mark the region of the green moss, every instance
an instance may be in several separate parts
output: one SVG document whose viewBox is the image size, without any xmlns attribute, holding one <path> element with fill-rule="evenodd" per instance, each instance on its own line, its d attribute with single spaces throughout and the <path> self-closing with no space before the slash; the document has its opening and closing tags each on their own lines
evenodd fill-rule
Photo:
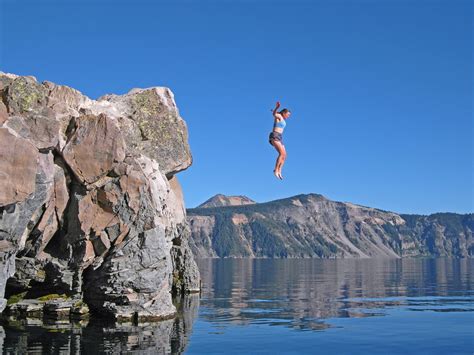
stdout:
<svg viewBox="0 0 474 355">
<path fill-rule="evenodd" d="M 181 281 L 179 273 L 175 271 L 174 273 L 173 271 L 173 284 L 177 284 Z"/>
<path fill-rule="evenodd" d="M 78 300 L 78 301 L 74 303 L 73 307 L 78 308 L 79 308 L 85 305 L 86 304 L 82 301 L 84 300 Z"/>
<path fill-rule="evenodd" d="M 26 291 L 19 294 L 13 295 L 7 300 L 7 305 L 9 305 L 17 303 L 22 300 L 23 300 L 27 292 Z"/>
<path fill-rule="evenodd" d="M 25 326 L 24 322 L 15 318 L 10 316 L 7 320 L 8 328 L 11 329 L 22 331 L 24 331 L 25 330 Z"/>
<path fill-rule="evenodd" d="M 47 294 L 49 295 L 45 295 L 38 298 L 38 300 L 43 301 L 47 301 L 57 299 L 65 299 L 65 300 L 69 298 L 67 295 L 63 294 L 59 295 L 60 294 Z"/>
</svg>

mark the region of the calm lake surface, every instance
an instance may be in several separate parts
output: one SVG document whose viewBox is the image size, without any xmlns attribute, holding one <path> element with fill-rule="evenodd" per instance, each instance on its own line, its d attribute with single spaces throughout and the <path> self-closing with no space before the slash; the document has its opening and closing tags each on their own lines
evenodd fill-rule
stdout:
<svg viewBox="0 0 474 355">
<path fill-rule="evenodd" d="M 472 275 L 474 259 L 440 259 L 397 259 L 342 260 L 292 259 L 283 260 L 261 259 L 197 259 L 201 273 L 203 289 L 201 295 L 191 295 L 176 305 L 181 312 L 176 319 L 154 324 L 135 326 L 130 324 L 112 325 L 95 321 L 59 324 L 52 322 L 4 323 L 0 333 L 0 343 L 5 354 L 40 353 L 63 354 L 127 353 L 148 354 L 171 353 L 200 354 L 244 354 L 248 353 L 269 354 L 317 354 L 474 354 L 474 282 Z"/>
</svg>

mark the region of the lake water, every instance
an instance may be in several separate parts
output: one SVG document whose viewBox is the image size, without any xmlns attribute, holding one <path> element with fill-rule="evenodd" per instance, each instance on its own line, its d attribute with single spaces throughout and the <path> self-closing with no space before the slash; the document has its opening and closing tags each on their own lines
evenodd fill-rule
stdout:
<svg viewBox="0 0 474 355">
<path fill-rule="evenodd" d="M 473 259 L 440 259 L 389 259 L 343 260 L 295 259 L 280 260 L 264 259 L 197 259 L 201 273 L 203 289 L 201 295 L 191 295 L 176 305 L 181 312 L 176 319 L 154 324 L 135 326 L 130 324 L 112 325 L 96 321 L 85 323 L 47 323 L 43 322 L 4 324 L 0 332 L 0 342 L 4 354 L 37 353 L 72 354 L 119 353 L 153 354 L 166 353 L 205 354 L 278 354 L 474 354 L 474 298 Z"/>
</svg>

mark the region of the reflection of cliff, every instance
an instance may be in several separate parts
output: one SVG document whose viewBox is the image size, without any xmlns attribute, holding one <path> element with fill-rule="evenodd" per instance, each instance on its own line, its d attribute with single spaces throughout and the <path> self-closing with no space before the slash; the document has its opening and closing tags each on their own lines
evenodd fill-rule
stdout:
<svg viewBox="0 0 474 355">
<path fill-rule="evenodd" d="M 5 333 L 0 326 L 0 345 L 3 340 L 3 353 L 40 353 L 49 354 L 56 353 L 79 354 L 91 354 L 102 353 L 117 354 L 137 351 L 150 354 L 165 353 L 181 353 L 185 351 L 187 343 L 192 331 L 192 326 L 197 314 L 199 303 L 199 294 L 185 295 L 175 306 L 178 310 L 177 318 L 145 325 L 135 326 L 129 323 L 119 324 L 105 323 L 98 321 L 71 323 L 44 322 L 37 320 L 27 320 L 22 323 L 17 321 L 10 323 L 4 322 Z"/>
<path fill-rule="evenodd" d="M 404 215 L 343 202 L 331 201 L 321 195 L 309 194 L 263 203 L 256 203 L 244 205 L 232 205 L 232 199 L 225 200 L 226 204 L 212 207 L 189 209 L 187 218 L 192 229 L 191 247 L 196 257 L 260 257 L 283 258 L 343 258 L 441 256 L 465 257 L 474 255 L 474 214 L 461 215 L 452 213 L 439 213 L 427 216 L 411 215 Z"/>
<path fill-rule="evenodd" d="M 360 310 L 402 304 L 405 297 L 431 296 L 449 296 L 449 289 L 462 290 L 469 290 L 474 282 L 469 277 L 474 262 L 469 259 L 372 259 L 360 260 L 356 259 L 334 260 L 302 259 L 197 259 L 203 283 L 201 307 L 212 311 L 202 312 L 202 316 L 212 322 L 224 321 L 234 324 L 246 325 L 252 322 L 260 322 L 286 325 L 298 328 L 321 329 L 328 326 L 322 320 L 334 317 L 362 317 L 371 316 L 370 312 Z"/>
</svg>

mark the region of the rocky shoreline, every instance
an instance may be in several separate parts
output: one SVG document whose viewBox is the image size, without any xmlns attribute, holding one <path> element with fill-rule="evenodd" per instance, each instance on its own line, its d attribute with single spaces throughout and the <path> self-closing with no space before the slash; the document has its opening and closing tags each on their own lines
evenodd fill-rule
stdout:
<svg viewBox="0 0 474 355">
<path fill-rule="evenodd" d="M 25 353 L 33 351 L 40 353 L 57 353 L 58 351 L 66 353 L 118 353 L 142 351 L 149 353 L 181 353 L 185 351 L 193 329 L 193 323 L 198 315 L 199 301 L 199 294 L 192 293 L 173 299 L 178 314 L 171 319 L 163 320 L 158 322 L 110 321 L 93 317 L 78 317 L 74 314 L 69 317 L 58 317 L 50 312 L 41 318 L 22 315 L 12 316 L 3 316 L 0 320 L 0 344 L 7 353 L 14 352 Z M 97 348 L 99 339 L 103 339 L 107 343 L 101 348 Z"/>
</svg>

